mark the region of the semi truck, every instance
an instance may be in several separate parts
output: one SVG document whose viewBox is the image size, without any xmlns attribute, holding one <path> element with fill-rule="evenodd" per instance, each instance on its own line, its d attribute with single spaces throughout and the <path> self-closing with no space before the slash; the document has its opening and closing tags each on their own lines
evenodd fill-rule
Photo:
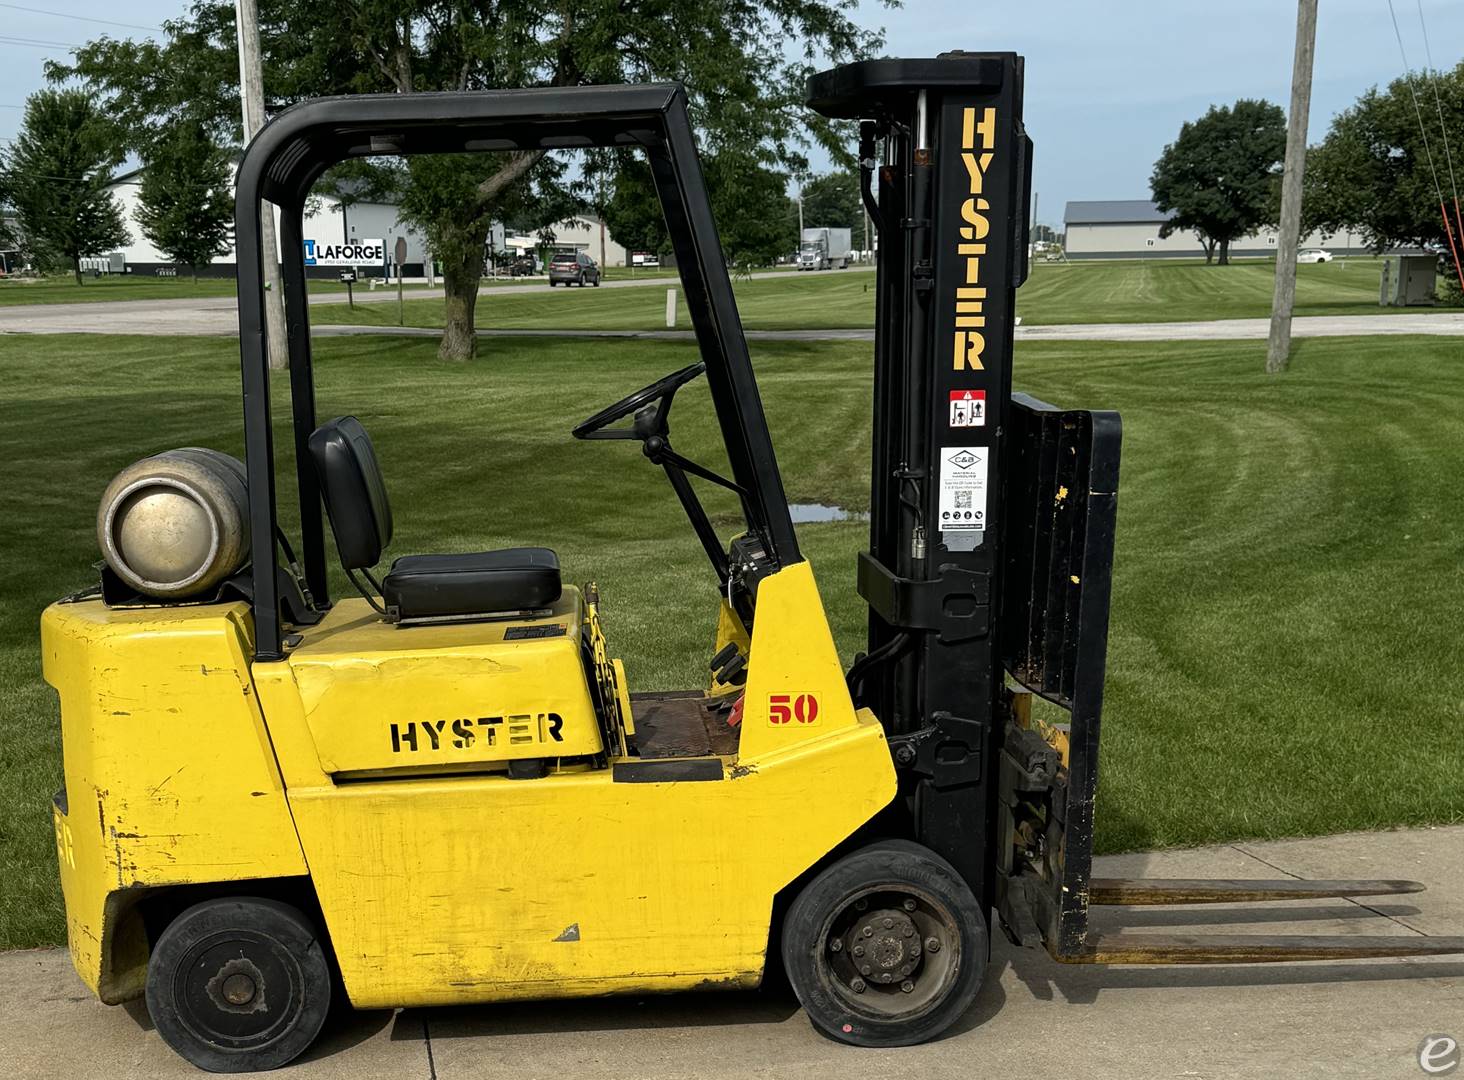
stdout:
<svg viewBox="0 0 1464 1080">
<path fill-rule="evenodd" d="M 797 270 L 826 270 L 837 266 L 841 269 L 849 267 L 852 257 L 852 230 L 848 228 L 803 228 L 797 263 Z"/>
</svg>

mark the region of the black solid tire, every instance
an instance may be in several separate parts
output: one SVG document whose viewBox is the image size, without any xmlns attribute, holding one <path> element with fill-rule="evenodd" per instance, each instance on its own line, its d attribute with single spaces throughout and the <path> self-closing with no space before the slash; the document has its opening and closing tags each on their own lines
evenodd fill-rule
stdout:
<svg viewBox="0 0 1464 1080">
<path fill-rule="evenodd" d="M 828 866 L 803 888 L 789 908 L 783 922 L 781 950 L 786 975 L 814 1027 L 834 1040 L 863 1047 L 892 1047 L 920 1044 L 937 1036 L 968 1011 L 982 985 L 988 957 L 988 930 L 979 902 L 959 874 L 946 860 L 924 846 L 905 840 L 886 840 L 864 847 Z M 842 993 L 829 963 L 829 929 L 848 903 L 865 890 L 886 886 L 895 893 L 905 886 L 945 907 L 960 933 L 959 964 L 939 996 L 917 1015 L 904 1017 L 877 1016 L 859 1009 L 847 993 Z"/>
<path fill-rule="evenodd" d="M 578 286 L 582 288 L 586 283 L 586 279 L 585 274 L 581 272 L 578 278 Z"/>
<path fill-rule="evenodd" d="M 160 1035 L 175 1052 L 196 1066 L 209 1072 L 242 1072 L 268 1070 L 285 1065 L 307 1049 L 318 1036 L 330 1009 L 332 978 L 325 948 L 311 922 L 296 908 L 276 901 L 250 897 L 209 900 L 184 910 L 164 929 L 149 959 L 145 993 L 149 1013 Z M 230 1005 L 220 999 L 223 970 L 236 964 L 251 972 L 249 1002 Z M 231 1023 L 251 1030 L 231 1036 L 220 1030 Z M 256 1006 L 253 996 L 258 988 L 254 978 L 264 985 Z M 247 1021 L 229 1020 L 229 1015 L 249 1017 Z M 224 969 L 217 962 L 227 956 Z"/>
</svg>

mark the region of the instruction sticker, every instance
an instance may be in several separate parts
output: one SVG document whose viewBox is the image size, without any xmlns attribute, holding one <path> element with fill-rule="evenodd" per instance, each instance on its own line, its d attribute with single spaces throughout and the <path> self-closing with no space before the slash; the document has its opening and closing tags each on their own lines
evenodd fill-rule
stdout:
<svg viewBox="0 0 1464 1080">
<path fill-rule="evenodd" d="M 951 390 L 949 394 L 949 427 L 980 427 L 986 425 L 986 392 L 982 390 Z"/>
<path fill-rule="evenodd" d="M 939 500 L 940 530 L 944 532 L 979 532 L 985 530 L 986 495 L 989 449 L 984 447 L 947 447 L 942 450 Z"/>
</svg>

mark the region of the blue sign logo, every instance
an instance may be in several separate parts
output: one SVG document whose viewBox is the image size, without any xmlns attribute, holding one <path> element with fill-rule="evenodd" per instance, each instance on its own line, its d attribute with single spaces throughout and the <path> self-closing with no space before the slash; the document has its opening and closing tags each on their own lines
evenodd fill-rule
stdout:
<svg viewBox="0 0 1464 1080">
<path fill-rule="evenodd" d="M 316 242 L 310 238 L 303 241 L 304 245 L 304 261 L 306 266 L 312 266 L 317 265 L 315 246 Z"/>
</svg>

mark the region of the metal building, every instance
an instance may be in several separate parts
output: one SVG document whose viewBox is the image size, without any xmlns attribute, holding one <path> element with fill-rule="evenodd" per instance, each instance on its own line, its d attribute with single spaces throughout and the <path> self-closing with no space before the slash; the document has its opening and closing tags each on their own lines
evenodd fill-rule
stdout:
<svg viewBox="0 0 1464 1080">
<path fill-rule="evenodd" d="M 1202 258 L 1205 250 L 1190 230 L 1180 230 L 1161 238 L 1160 230 L 1169 217 L 1149 199 L 1126 200 L 1072 201 L 1066 204 L 1064 216 L 1064 250 L 1069 259 L 1136 258 Z M 1311 234 L 1302 238 L 1300 246 L 1304 248 L 1317 247 L 1339 255 L 1368 253 L 1357 233 L 1345 232 L 1330 236 Z M 1232 244 L 1229 250 L 1230 257 L 1274 257 L 1277 244 L 1277 232 L 1267 227 Z"/>
</svg>

